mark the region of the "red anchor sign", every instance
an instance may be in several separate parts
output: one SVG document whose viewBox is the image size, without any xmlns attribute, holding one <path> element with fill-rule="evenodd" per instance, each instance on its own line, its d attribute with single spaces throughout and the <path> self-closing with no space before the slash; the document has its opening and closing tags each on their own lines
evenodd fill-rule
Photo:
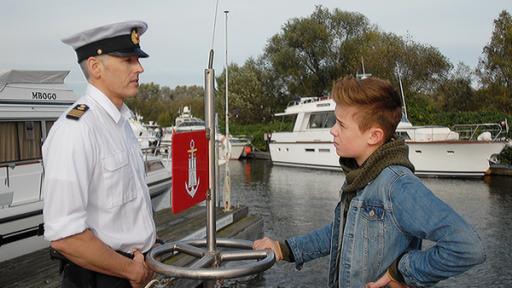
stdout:
<svg viewBox="0 0 512 288">
<path fill-rule="evenodd" d="M 206 192 L 209 186 L 208 159 L 208 143 L 205 130 L 200 130 L 196 131 L 178 133 L 173 131 L 172 140 L 172 186 L 171 201 L 173 213 L 177 213 L 187 209 L 200 202 L 206 200 Z"/>
</svg>

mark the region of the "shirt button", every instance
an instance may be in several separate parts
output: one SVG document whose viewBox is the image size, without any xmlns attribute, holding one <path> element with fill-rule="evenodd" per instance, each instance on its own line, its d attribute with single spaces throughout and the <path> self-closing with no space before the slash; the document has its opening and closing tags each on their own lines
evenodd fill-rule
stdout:
<svg viewBox="0 0 512 288">
<path fill-rule="evenodd" d="M 369 216 L 372 217 L 375 215 L 374 209 L 373 211 L 372 209 L 369 213 Z"/>
</svg>

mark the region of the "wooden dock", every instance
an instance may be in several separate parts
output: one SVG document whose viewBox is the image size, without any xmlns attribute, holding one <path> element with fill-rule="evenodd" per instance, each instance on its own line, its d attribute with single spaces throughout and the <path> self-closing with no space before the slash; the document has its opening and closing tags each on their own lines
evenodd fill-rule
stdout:
<svg viewBox="0 0 512 288">
<path fill-rule="evenodd" d="M 49 254 L 49 249 L 47 248 L 0 263 L 0 287 L 5 288 L 23 287 L 52 288 L 60 287 L 59 261 L 51 260 Z M 175 216 L 167 209 L 158 212 L 154 215 L 157 228 L 157 236 L 164 241 L 173 241 L 185 239 L 197 239 L 204 238 L 205 234 L 206 218 L 206 207 L 195 207 Z M 242 207 L 227 213 L 222 211 L 219 207 L 216 212 L 218 238 L 232 238 L 252 240 L 262 237 L 263 233 L 263 222 L 261 218 L 248 215 L 248 211 L 247 207 Z M 191 283 L 201 284 L 199 282 L 175 281 L 168 281 L 168 283 L 173 285 L 166 287 L 191 287 L 198 286 Z M 187 263 L 192 259 L 185 259 L 178 262 Z"/>
</svg>

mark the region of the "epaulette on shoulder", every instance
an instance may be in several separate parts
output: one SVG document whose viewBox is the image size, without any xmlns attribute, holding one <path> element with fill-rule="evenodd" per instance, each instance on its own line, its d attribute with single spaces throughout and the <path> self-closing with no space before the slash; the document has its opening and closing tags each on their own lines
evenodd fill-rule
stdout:
<svg viewBox="0 0 512 288">
<path fill-rule="evenodd" d="M 67 113 L 66 118 L 75 120 L 79 120 L 85 113 L 89 108 L 86 104 L 77 104 L 76 106 Z"/>
</svg>

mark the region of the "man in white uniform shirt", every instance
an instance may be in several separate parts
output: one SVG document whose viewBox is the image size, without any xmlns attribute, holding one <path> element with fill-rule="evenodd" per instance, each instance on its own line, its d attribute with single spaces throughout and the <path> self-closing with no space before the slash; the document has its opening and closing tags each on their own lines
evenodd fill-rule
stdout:
<svg viewBox="0 0 512 288">
<path fill-rule="evenodd" d="M 139 48 L 139 36 L 147 30 L 147 24 L 140 21 L 131 21 L 102 26 L 79 33 L 62 40 L 76 51 L 80 65 L 88 82 L 86 93 L 65 113 L 56 122 L 43 146 L 43 159 L 45 174 L 43 185 L 45 238 L 51 242 L 51 247 L 65 257 L 63 266 L 62 287 L 142 287 L 151 280 L 154 274 L 145 262 L 144 255 L 155 243 L 156 235 L 149 192 L 144 177 L 144 166 L 140 147 L 127 120 L 131 112 L 123 102 L 127 98 L 137 95 L 139 84 L 139 74 L 144 71 L 138 59 L 149 56 Z"/>
</svg>

